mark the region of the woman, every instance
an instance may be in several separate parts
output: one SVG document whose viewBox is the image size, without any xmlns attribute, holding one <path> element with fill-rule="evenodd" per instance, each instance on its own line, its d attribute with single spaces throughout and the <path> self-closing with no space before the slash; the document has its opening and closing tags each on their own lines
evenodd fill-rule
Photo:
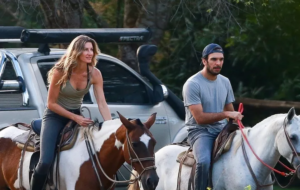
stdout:
<svg viewBox="0 0 300 190">
<path fill-rule="evenodd" d="M 100 71 L 95 66 L 97 62 L 96 57 L 99 53 L 99 49 L 95 41 L 89 37 L 82 35 L 80 35 L 73 40 L 69 46 L 65 54 L 48 73 L 48 80 L 49 86 L 47 107 L 44 113 L 41 130 L 40 159 L 35 169 L 31 182 L 31 190 L 41 190 L 46 180 L 47 175 L 52 164 L 55 158 L 56 147 L 59 135 L 62 130 L 67 123 L 72 120 L 85 127 L 94 122 L 91 119 L 82 117 L 80 114 L 80 109 L 84 95 L 88 92 L 91 85 L 93 84 L 95 96 L 97 101 L 99 110 L 104 120 L 111 120 L 111 116 L 103 92 L 103 79 Z"/>
</svg>

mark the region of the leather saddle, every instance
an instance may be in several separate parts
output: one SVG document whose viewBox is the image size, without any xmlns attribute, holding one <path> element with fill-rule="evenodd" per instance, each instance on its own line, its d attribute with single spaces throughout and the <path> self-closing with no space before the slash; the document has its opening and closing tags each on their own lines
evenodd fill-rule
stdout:
<svg viewBox="0 0 300 190">
<path fill-rule="evenodd" d="M 220 133 L 216 139 L 214 143 L 212 155 L 212 159 L 211 161 L 209 185 L 212 187 L 212 183 L 211 178 L 213 163 L 217 161 L 220 157 L 223 154 L 229 151 L 231 147 L 233 139 L 235 136 L 237 128 L 238 130 L 238 125 L 233 123 L 231 119 Z M 180 163 L 178 177 L 177 188 L 178 190 L 180 186 L 181 176 L 181 171 L 182 165 L 184 165 L 192 168 L 189 181 L 188 184 L 188 190 L 194 189 L 194 179 L 196 163 L 193 152 L 191 147 L 186 151 L 184 151 L 180 153 L 177 157 L 176 161 Z M 187 142 L 183 142 L 181 146 L 186 146 Z"/>
<path fill-rule="evenodd" d="M 37 119 L 32 121 L 30 125 L 23 123 L 17 123 L 12 125 L 24 131 L 21 135 L 15 137 L 13 140 L 17 145 L 17 147 L 23 150 L 21 154 L 19 169 L 20 169 L 20 173 L 23 173 L 23 168 L 24 156 L 26 151 L 33 152 L 30 159 L 29 166 L 29 181 L 30 181 L 35 168 L 40 156 L 40 136 L 42 123 L 42 119 Z M 71 120 L 66 125 L 61 133 L 59 137 L 60 141 L 57 146 L 58 146 L 57 151 L 59 152 L 71 149 L 74 145 L 77 139 L 79 131 L 79 125 L 75 122 Z M 57 189 L 54 183 L 53 175 L 54 169 L 54 165 L 52 165 L 50 172 L 47 178 L 47 183 L 51 190 L 55 190 Z M 56 171 L 59 172 L 58 163 L 56 166 Z M 57 163 L 59 160 L 59 153 L 57 156 Z"/>
<path fill-rule="evenodd" d="M 238 128 L 237 124 L 232 123 L 232 121 L 229 121 L 227 125 L 225 126 L 216 139 L 214 143 L 212 155 L 212 163 L 216 162 L 220 157 L 223 154 L 229 151 L 231 147 L 232 142 Z M 192 167 L 195 163 L 195 161 L 193 153 L 191 147 L 186 151 L 184 151 L 179 154 L 177 158 L 177 162 L 181 163 L 182 160 L 184 165 Z M 184 147 L 185 145 L 186 147 L 186 142 L 182 142 Z"/>
<path fill-rule="evenodd" d="M 23 133 L 12 140 L 15 141 L 20 149 L 24 149 L 24 147 L 26 151 L 35 152 L 39 151 L 40 149 L 40 137 L 41 129 L 42 119 L 37 119 L 32 121 L 30 125 L 25 125 L 28 127 L 26 131 L 25 129 Z M 58 150 L 62 151 L 71 149 L 74 145 L 76 141 L 78 135 L 79 129 L 79 127 L 76 122 L 72 121 L 71 121 L 69 122 L 68 122 L 63 131 L 61 135 L 61 141 L 58 146 Z"/>
</svg>

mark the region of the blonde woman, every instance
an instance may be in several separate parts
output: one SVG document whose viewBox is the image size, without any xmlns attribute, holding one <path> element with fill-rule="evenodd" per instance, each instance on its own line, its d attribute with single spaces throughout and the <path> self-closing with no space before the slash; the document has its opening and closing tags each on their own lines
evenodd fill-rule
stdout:
<svg viewBox="0 0 300 190">
<path fill-rule="evenodd" d="M 40 159 L 35 169 L 31 182 L 31 190 L 42 190 L 50 168 L 55 158 L 56 146 L 60 132 L 69 121 L 73 120 L 83 127 L 87 126 L 93 122 L 90 118 L 85 118 L 80 115 L 80 109 L 84 95 L 88 92 L 91 85 L 93 84 L 95 96 L 97 100 L 99 110 L 104 120 L 110 120 L 111 116 L 104 96 L 103 87 L 103 79 L 100 71 L 95 68 L 96 62 L 96 56 L 99 52 L 99 49 L 95 41 L 88 36 L 80 35 L 73 40 L 69 46 L 65 54 L 48 73 L 48 78 L 49 86 L 47 106 L 43 116 L 41 132 Z"/>
</svg>

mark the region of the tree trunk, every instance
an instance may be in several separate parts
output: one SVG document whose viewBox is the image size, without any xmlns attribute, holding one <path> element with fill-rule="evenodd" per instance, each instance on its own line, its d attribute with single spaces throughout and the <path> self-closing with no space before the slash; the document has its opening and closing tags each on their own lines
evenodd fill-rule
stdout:
<svg viewBox="0 0 300 190">
<path fill-rule="evenodd" d="M 45 28 L 79 28 L 82 26 L 83 12 L 83 6 L 84 0 L 50 0 L 52 1 L 46 0 L 41 0 L 40 3 L 45 19 Z"/>
<path fill-rule="evenodd" d="M 138 1 L 132 0 L 125 0 L 124 15 L 124 28 L 147 28 L 147 27 L 151 28 L 152 34 L 152 38 L 150 43 L 158 45 L 160 41 L 169 22 L 170 15 L 172 10 L 172 5 L 175 0 L 167 0 L 163 1 L 157 0 L 142 0 Z M 125 45 L 119 46 L 120 59 L 131 67 L 135 70 L 139 72 L 138 66 L 136 58 L 136 52 L 139 45 Z"/>
<path fill-rule="evenodd" d="M 84 0 L 84 8 L 87 12 L 92 18 L 96 24 L 98 28 L 108 28 L 109 26 L 107 22 L 99 15 L 96 12 L 90 4 L 88 0 Z"/>
</svg>

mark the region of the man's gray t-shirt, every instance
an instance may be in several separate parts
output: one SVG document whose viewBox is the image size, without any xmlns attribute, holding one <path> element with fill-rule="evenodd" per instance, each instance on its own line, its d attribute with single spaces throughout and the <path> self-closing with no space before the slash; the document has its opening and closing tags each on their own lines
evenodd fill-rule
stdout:
<svg viewBox="0 0 300 190">
<path fill-rule="evenodd" d="M 218 113 L 224 111 L 224 106 L 235 101 L 233 91 L 229 79 L 221 74 L 217 75 L 217 79 L 213 81 L 206 78 L 199 72 L 198 73 L 190 77 L 186 82 L 183 87 L 183 97 L 186 114 L 185 123 L 188 128 L 191 129 L 199 127 L 203 127 L 207 128 L 209 132 L 213 133 L 220 132 L 227 123 L 226 119 L 210 124 L 204 124 L 198 125 L 191 113 L 188 106 L 192 105 L 201 104 L 203 108 L 203 112 L 208 113 Z"/>
</svg>

